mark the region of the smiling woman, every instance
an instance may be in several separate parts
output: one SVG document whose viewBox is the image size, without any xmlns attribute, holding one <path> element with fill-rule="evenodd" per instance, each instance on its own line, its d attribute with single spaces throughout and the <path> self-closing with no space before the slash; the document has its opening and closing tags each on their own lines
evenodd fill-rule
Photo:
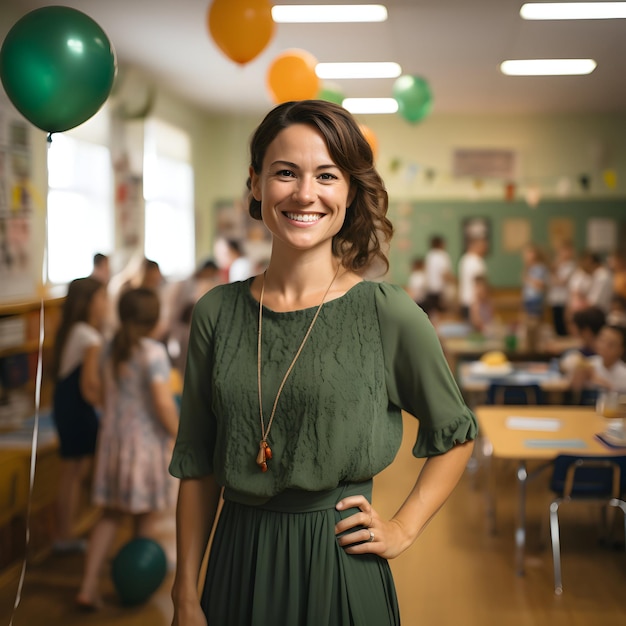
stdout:
<svg viewBox="0 0 626 626">
<path fill-rule="evenodd" d="M 383 244 L 390 240 L 393 230 L 391 223 L 386 217 L 388 202 L 384 185 L 373 165 L 373 154 L 370 146 L 360 130 L 353 128 L 354 120 L 346 110 L 339 106 L 327 106 L 331 103 L 309 100 L 306 108 L 295 103 L 288 103 L 275 109 L 256 132 L 251 143 L 251 161 L 248 188 L 252 190 L 252 179 L 262 177 L 264 163 L 268 149 L 280 133 L 294 125 L 303 126 L 302 133 L 310 135 L 313 131 L 317 131 L 317 140 L 311 139 L 322 152 L 320 157 L 326 157 L 317 166 L 330 166 L 332 171 L 318 173 L 332 185 L 332 177 L 338 175 L 349 183 L 351 196 L 342 227 L 333 239 L 333 253 L 344 255 L 344 264 L 354 270 L 362 269 L 376 259 L 381 260 L 387 268 L 387 260 L 382 250 Z M 250 199 L 250 215 L 256 219 L 262 219 L 261 200 L 257 191 Z M 298 143 L 295 137 L 289 140 L 285 139 L 283 143 Z M 332 109 L 332 118 L 327 110 Z"/>
<path fill-rule="evenodd" d="M 201 298 L 194 310 L 181 410 L 181 422 L 170 471 L 181 480 L 177 517 L 177 571 L 173 591 L 176 626 L 218 624 L 245 626 L 268 624 L 390 626 L 399 625 L 399 613 L 389 561 L 411 545 L 454 488 L 468 460 L 476 433 L 476 420 L 463 401 L 428 318 L 401 288 L 361 278 L 376 260 L 387 263 L 381 246 L 391 237 L 386 191 L 373 163 L 372 151 L 353 117 L 340 106 L 319 100 L 281 104 L 267 115 L 252 138 L 249 180 L 251 215 L 262 220 L 272 235 L 272 254 L 266 273 L 246 281 L 220 286 Z M 372 478 L 393 461 L 402 440 L 402 409 L 421 421 L 413 454 L 429 458 L 404 504 L 389 521 L 371 506 Z M 197 597 L 197 576 L 222 492 L 225 501 L 215 530 L 201 602 Z"/>
<path fill-rule="evenodd" d="M 281 132 L 271 144 L 266 153 L 263 170 L 259 173 L 250 168 L 252 196 L 262 204 L 262 220 L 273 236 L 273 254 L 289 255 L 289 251 L 283 248 L 313 249 L 317 246 L 327 247 L 343 226 L 346 215 L 346 207 L 351 204 L 354 194 L 349 177 L 334 164 L 321 134 L 316 129 L 304 124 L 294 124 Z"/>
</svg>

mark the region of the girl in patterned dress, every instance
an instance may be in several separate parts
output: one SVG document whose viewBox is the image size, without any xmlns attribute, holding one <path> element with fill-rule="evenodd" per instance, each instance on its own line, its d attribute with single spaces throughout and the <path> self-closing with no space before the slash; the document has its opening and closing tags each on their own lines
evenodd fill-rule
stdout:
<svg viewBox="0 0 626 626">
<path fill-rule="evenodd" d="M 97 447 L 93 491 L 93 502 L 104 509 L 102 516 L 93 529 L 89 544 L 82 584 L 76 602 L 80 608 L 95 609 L 99 604 L 98 582 L 102 568 L 121 521 L 127 515 L 133 515 L 136 536 L 150 536 L 155 513 L 173 506 L 175 495 L 175 483 L 168 474 L 167 468 L 178 423 L 177 409 L 170 387 L 170 364 L 164 345 L 149 337 L 159 319 L 159 299 L 153 290 L 138 287 L 123 294 L 118 304 L 120 327 L 104 354 L 102 364 L 103 396 L 103 411 Z"/>
</svg>

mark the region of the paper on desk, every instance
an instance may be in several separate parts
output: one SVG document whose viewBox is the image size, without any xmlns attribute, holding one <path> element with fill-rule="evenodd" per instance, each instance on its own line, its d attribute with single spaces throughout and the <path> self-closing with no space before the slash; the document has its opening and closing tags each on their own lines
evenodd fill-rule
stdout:
<svg viewBox="0 0 626 626">
<path fill-rule="evenodd" d="M 526 430 L 549 431 L 554 432 L 560 430 L 561 422 L 558 418 L 536 417 L 508 416 L 506 420 L 506 427 L 513 430 Z"/>
<path fill-rule="evenodd" d="M 560 450 L 569 449 L 583 449 L 587 448 L 586 442 L 580 439 L 529 439 L 524 441 L 524 445 L 529 448 L 547 448 Z"/>
</svg>

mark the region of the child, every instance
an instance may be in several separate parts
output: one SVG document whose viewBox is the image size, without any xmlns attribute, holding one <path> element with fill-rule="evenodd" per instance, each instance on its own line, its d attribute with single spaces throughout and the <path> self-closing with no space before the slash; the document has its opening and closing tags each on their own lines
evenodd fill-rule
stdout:
<svg viewBox="0 0 626 626">
<path fill-rule="evenodd" d="M 477 276 L 474 280 L 474 298 L 470 307 L 470 321 L 475 330 L 482 333 L 486 330 L 493 321 L 494 315 L 494 309 L 490 294 L 489 284 L 484 276 Z"/>
<path fill-rule="evenodd" d="M 572 334 L 580 339 L 581 343 L 580 347 L 575 349 L 567 350 L 560 358 L 560 367 L 561 371 L 570 374 L 582 359 L 592 356 L 596 354 L 596 341 L 599 333 L 606 323 L 606 317 L 604 312 L 600 309 L 596 307 L 589 307 L 576 311 L 573 315 L 570 330 Z"/>
<path fill-rule="evenodd" d="M 626 326 L 626 296 L 622 296 L 616 293 L 612 297 L 609 311 L 607 315 L 607 324 L 613 325 Z"/>
<path fill-rule="evenodd" d="M 543 314 L 544 302 L 548 279 L 548 270 L 543 261 L 543 257 L 539 248 L 534 245 L 527 245 L 523 253 L 524 268 L 522 293 L 523 307 L 526 314 L 528 316 L 541 318 Z"/>
<path fill-rule="evenodd" d="M 134 517 L 136 536 L 150 536 L 155 513 L 174 505 L 175 484 L 167 473 L 173 438 L 177 432 L 178 416 L 170 385 L 170 366 L 165 346 L 149 337 L 159 319 L 159 298 L 153 290 L 145 288 L 130 289 L 121 296 L 118 307 L 120 327 L 106 351 L 102 364 L 103 394 L 103 416 L 98 441 L 94 478 L 93 502 L 104 508 L 103 514 L 93 529 L 89 544 L 83 581 L 76 602 L 80 609 L 93 610 L 100 606 L 98 588 L 99 576 L 123 515 L 128 513 Z"/>
<path fill-rule="evenodd" d="M 79 499 L 81 481 L 88 472 L 90 462 L 95 450 L 98 422 L 96 410 L 100 396 L 100 383 L 98 373 L 98 365 L 102 338 L 99 330 L 106 311 L 106 290 L 104 284 L 90 277 L 76 279 L 69 284 L 53 351 L 52 374 L 55 385 L 52 416 L 57 430 L 60 444 L 61 469 L 57 501 L 57 518 L 56 539 L 52 546 L 55 551 L 81 550 L 84 546 L 84 542 L 72 538 L 72 528 Z"/>
<path fill-rule="evenodd" d="M 626 353 L 626 327 L 605 325 L 600 331 L 596 344 L 597 354 L 589 358 L 575 369 L 572 376 L 572 389 L 579 390 L 592 388 L 598 390 L 615 391 L 621 393 L 626 393 L 626 364 L 624 360 Z"/>
<path fill-rule="evenodd" d="M 575 251 L 574 247 L 570 241 L 564 241 L 559 243 L 551 269 L 547 298 L 552 310 L 552 320 L 554 331 L 557 336 L 567 336 L 567 329 L 565 315 L 566 306 L 568 298 L 568 284 L 576 268 Z"/>
<path fill-rule="evenodd" d="M 425 267 L 425 262 L 422 256 L 417 258 L 413 259 L 411 272 L 408 279 L 407 287 L 407 291 L 414 302 L 424 309 L 426 307 L 427 289 Z"/>
</svg>

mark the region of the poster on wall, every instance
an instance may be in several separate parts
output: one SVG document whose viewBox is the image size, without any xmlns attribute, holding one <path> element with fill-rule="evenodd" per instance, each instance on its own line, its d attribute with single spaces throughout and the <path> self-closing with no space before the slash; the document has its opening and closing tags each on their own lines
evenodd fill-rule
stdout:
<svg viewBox="0 0 626 626">
<path fill-rule="evenodd" d="M 502 227 L 502 247 L 505 252 L 520 252 L 531 240 L 531 228 L 529 219 L 519 218 L 511 218 L 503 220 Z"/>
<path fill-rule="evenodd" d="M 601 253 L 606 253 L 614 251 L 617 246 L 617 224 L 615 220 L 608 218 L 590 218 L 587 223 L 587 248 L 591 251 Z"/>
<path fill-rule="evenodd" d="M 558 249 L 563 242 L 574 242 L 574 221 L 569 218 L 554 218 L 549 220 L 548 227 L 548 231 L 550 247 L 553 250 Z"/>
<path fill-rule="evenodd" d="M 4 97 L 0 96 L 0 301 L 7 301 L 34 294 L 35 286 L 31 255 L 32 245 L 32 223 L 34 210 L 32 188 L 32 161 L 30 127 L 21 117 Z"/>
</svg>

